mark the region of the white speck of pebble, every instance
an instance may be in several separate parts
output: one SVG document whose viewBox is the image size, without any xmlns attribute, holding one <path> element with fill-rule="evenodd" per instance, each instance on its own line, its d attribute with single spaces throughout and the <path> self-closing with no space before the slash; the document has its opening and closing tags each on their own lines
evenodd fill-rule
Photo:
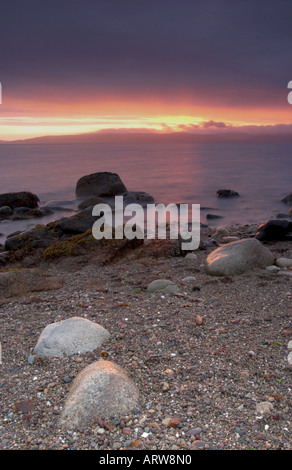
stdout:
<svg viewBox="0 0 292 470">
<path fill-rule="evenodd" d="M 265 425 L 265 430 L 267 431 L 269 429 L 269 425 Z"/>
<path fill-rule="evenodd" d="M 141 436 L 143 438 L 147 438 L 149 435 L 149 433 L 145 432 L 143 432 Z"/>
</svg>

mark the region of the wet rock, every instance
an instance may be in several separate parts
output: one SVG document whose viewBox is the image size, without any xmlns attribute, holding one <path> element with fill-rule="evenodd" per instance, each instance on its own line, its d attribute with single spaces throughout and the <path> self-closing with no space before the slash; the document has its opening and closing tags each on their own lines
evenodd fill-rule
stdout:
<svg viewBox="0 0 292 470">
<path fill-rule="evenodd" d="M 9 252 L 7 251 L 5 251 L 0 253 L 0 265 L 4 265 L 8 262 L 9 258 Z"/>
<path fill-rule="evenodd" d="M 102 345 L 110 336 L 109 332 L 99 325 L 86 319 L 79 317 L 73 317 L 66 320 L 47 325 L 41 334 L 34 349 L 34 354 L 40 356 L 47 356 L 58 357 L 74 355 L 75 354 L 93 351 Z"/>
<path fill-rule="evenodd" d="M 244 239 L 219 247 L 208 255 L 206 262 L 207 273 L 212 275 L 223 276 L 228 276 L 242 273 L 251 269 L 269 266 L 274 263 L 274 258 L 271 252 L 257 240 L 253 239 Z"/>
<path fill-rule="evenodd" d="M 283 219 L 271 219 L 258 227 L 258 230 L 255 237 L 257 240 L 264 241 L 272 241 L 285 240 L 292 239 L 292 221 L 287 220 Z"/>
<path fill-rule="evenodd" d="M 217 193 L 217 197 L 225 197 L 223 198 L 238 197 L 239 195 L 239 193 L 233 190 L 227 189 L 218 189 L 216 195 Z"/>
<path fill-rule="evenodd" d="M 132 411 L 138 404 L 139 393 L 137 387 L 121 367 L 109 361 L 100 360 L 91 364 L 80 372 L 71 385 L 60 420 L 60 425 L 68 429 L 82 427 L 90 423 L 91 424 L 103 418 L 119 417 Z"/>
<path fill-rule="evenodd" d="M 71 235 L 75 235 L 85 233 L 87 230 L 92 229 L 93 223 L 99 218 L 92 215 L 92 207 L 83 210 L 77 213 L 73 216 L 60 219 L 60 220 L 55 223 L 55 229 L 60 232 L 64 234 Z"/>
<path fill-rule="evenodd" d="M 213 214 L 207 214 L 206 217 L 206 219 L 210 220 L 223 218 L 224 217 L 219 215 Z"/>
<path fill-rule="evenodd" d="M 106 172 L 100 172 L 84 176 L 78 180 L 76 187 L 76 196 L 80 198 L 90 196 L 107 196 L 120 195 L 123 193 L 127 192 L 127 189 L 120 178 L 116 173 Z"/>
<path fill-rule="evenodd" d="M 37 208 L 33 209 L 26 207 L 18 207 L 14 209 L 13 213 L 12 220 L 20 220 L 32 218 L 38 218 L 47 215 L 46 213 L 41 210 Z"/>
<path fill-rule="evenodd" d="M 151 204 L 155 202 L 153 197 L 149 194 L 144 192 L 138 191 L 130 191 L 132 192 L 128 192 L 122 193 L 124 205 L 126 205 L 134 203 L 144 206 L 144 205 Z"/>
<path fill-rule="evenodd" d="M 78 209 L 83 210 L 94 206 L 98 204 L 103 204 L 105 203 L 104 199 L 97 197 L 98 196 L 95 196 L 87 198 L 80 203 L 79 202 Z"/>
<path fill-rule="evenodd" d="M 50 200 L 52 201 L 47 201 L 44 207 L 46 210 L 55 211 L 72 211 L 73 209 L 68 206 L 72 205 L 72 201 L 60 200 Z"/>
<path fill-rule="evenodd" d="M 39 199 L 35 194 L 28 192 L 13 192 L 9 193 L 6 193 L 0 194 L 0 207 L 3 206 L 8 206 L 12 209 L 13 209 L 17 207 L 26 207 L 31 208 L 33 209 L 38 207 Z"/>
<path fill-rule="evenodd" d="M 30 249 L 41 248 L 45 248 L 49 246 L 57 239 L 57 234 L 51 230 L 46 227 L 37 226 L 33 229 L 22 232 L 15 235 L 11 235 L 7 237 L 5 242 L 4 249 L 8 251 L 13 251 L 21 249 L 25 247 L 28 251 Z"/>
<path fill-rule="evenodd" d="M 11 216 L 13 214 L 13 210 L 8 206 L 4 206 L 0 207 L 0 218 L 5 218 Z"/>
<path fill-rule="evenodd" d="M 291 205 L 292 203 L 292 193 L 291 193 L 285 197 L 281 200 L 281 202 Z"/>
</svg>

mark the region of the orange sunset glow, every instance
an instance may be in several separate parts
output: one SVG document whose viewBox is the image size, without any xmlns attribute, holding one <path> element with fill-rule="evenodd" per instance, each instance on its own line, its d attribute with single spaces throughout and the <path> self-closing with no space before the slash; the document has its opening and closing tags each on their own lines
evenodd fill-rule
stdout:
<svg viewBox="0 0 292 470">
<path fill-rule="evenodd" d="M 0 110 L 0 135 L 2 140 L 13 140 L 37 137 L 48 135 L 68 135 L 101 131 L 106 130 L 136 130 L 160 132 L 204 131 L 203 123 L 212 121 L 217 122 L 224 122 L 226 128 L 241 128 L 245 126 L 272 126 L 290 123 L 292 109 L 288 106 L 276 108 L 262 107 L 233 107 L 215 106 L 205 103 L 191 104 L 194 99 L 190 97 L 190 103 L 173 103 L 153 97 L 143 100 L 143 97 L 136 101 L 131 99 L 126 100 L 123 96 L 109 100 L 96 98 L 89 101 L 87 97 L 66 101 L 60 92 L 57 100 L 58 93 L 50 90 L 52 99 L 48 100 L 40 96 L 34 101 L 33 96 L 30 101 L 21 96 L 13 99 L 3 88 L 3 100 Z"/>
</svg>

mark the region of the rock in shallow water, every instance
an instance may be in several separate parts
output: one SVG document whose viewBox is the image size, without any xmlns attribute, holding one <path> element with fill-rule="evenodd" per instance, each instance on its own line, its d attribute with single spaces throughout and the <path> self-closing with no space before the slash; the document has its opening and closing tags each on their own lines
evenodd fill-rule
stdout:
<svg viewBox="0 0 292 470">
<path fill-rule="evenodd" d="M 119 195 L 127 191 L 127 189 L 123 183 L 120 178 L 116 173 L 106 172 L 99 172 L 84 176 L 78 180 L 76 187 L 76 197 L 99 196 L 108 196 Z"/>
<path fill-rule="evenodd" d="M 239 193 L 233 190 L 227 189 L 220 189 L 218 190 L 217 191 L 217 197 L 229 197 L 227 198 L 234 197 L 238 197 L 239 195 Z"/>
<path fill-rule="evenodd" d="M 206 265 L 207 273 L 212 275 L 225 276 L 240 274 L 254 268 L 261 268 L 274 264 L 274 258 L 271 252 L 257 240 L 253 239 L 244 239 L 233 242 L 218 248 L 208 255 Z"/>
<path fill-rule="evenodd" d="M 120 366 L 109 361 L 100 360 L 89 365 L 79 373 L 71 385 L 60 420 L 60 425 L 68 429 L 85 426 L 87 424 L 96 422 L 99 418 L 108 418 L 117 417 L 130 412 L 137 407 L 139 397 L 139 393 L 137 387 Z"/>
<path fill-rule="evenodd" d="M 27 207 L 33 209 L 38 207 L 39 198 L 35 194 L 28 192 L 22 191 L 24 192 L 20 192 L 6 193 L 0 194 L 0 207 L 3 206 L 8 206 L 12 209 L 13 209 L 17 207 Z"/>
</svg>

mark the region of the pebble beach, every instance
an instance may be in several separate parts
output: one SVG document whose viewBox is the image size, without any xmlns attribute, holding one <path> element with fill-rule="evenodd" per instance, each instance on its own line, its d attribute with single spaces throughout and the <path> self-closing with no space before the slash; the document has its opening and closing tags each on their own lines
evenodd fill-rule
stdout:
<svg viewBox="0 0 292 470">
<path fill-rule="evenodd" d="M 211 228 L 205 227 L 201 230 L 202 247 L 192 253 L 179 256 L 154 244 L 127 252 L 105 264 L 99 247 L 55 259 L 38 260 L 35 266 L 32 256 L 1 267 L 1 272 L 37 268 L 40 282 L 37 289 L 23 289 L 7 297 L 1 292 L 0 309 L 2 358 L 0 382 L 1 409 L 0 414 L 0 449 L 5 450 L 159 450 L 163 451 L 196 450 L 292 450 L 291 407 L 291 362 L 288 358 L 292 335 L 291 310 L 292 288 L 291 268 L 257 268 L 233 276 L 211 276 L 206 270 L 206 259 L 215 248 L 222 245 Z M 61 427 L 60 420 L 71 385 L 83 369 L 99 360 L 109 361 L 121 367 L 139 390 L 139 401 L 129 413 L 101 418 L 72 429 Z M 34 354 L 35 344 L 46 325 L 72 317 L 81 317 L 100 325 L 109 332 L 111 338 L 94 351 L 61 357 L 40 357 Z M 264 243 L 275 258 L 292 258 L 291 241 L 275 241 Z M 237 226 L 227 227 L 228 235 L 239 239 L 254 238 L 258 226 Z M 161 279 L 173 282 L 179 288 L 172 293 L 148 292 L 147 287 L 152 281 Z"/>
</svg>

